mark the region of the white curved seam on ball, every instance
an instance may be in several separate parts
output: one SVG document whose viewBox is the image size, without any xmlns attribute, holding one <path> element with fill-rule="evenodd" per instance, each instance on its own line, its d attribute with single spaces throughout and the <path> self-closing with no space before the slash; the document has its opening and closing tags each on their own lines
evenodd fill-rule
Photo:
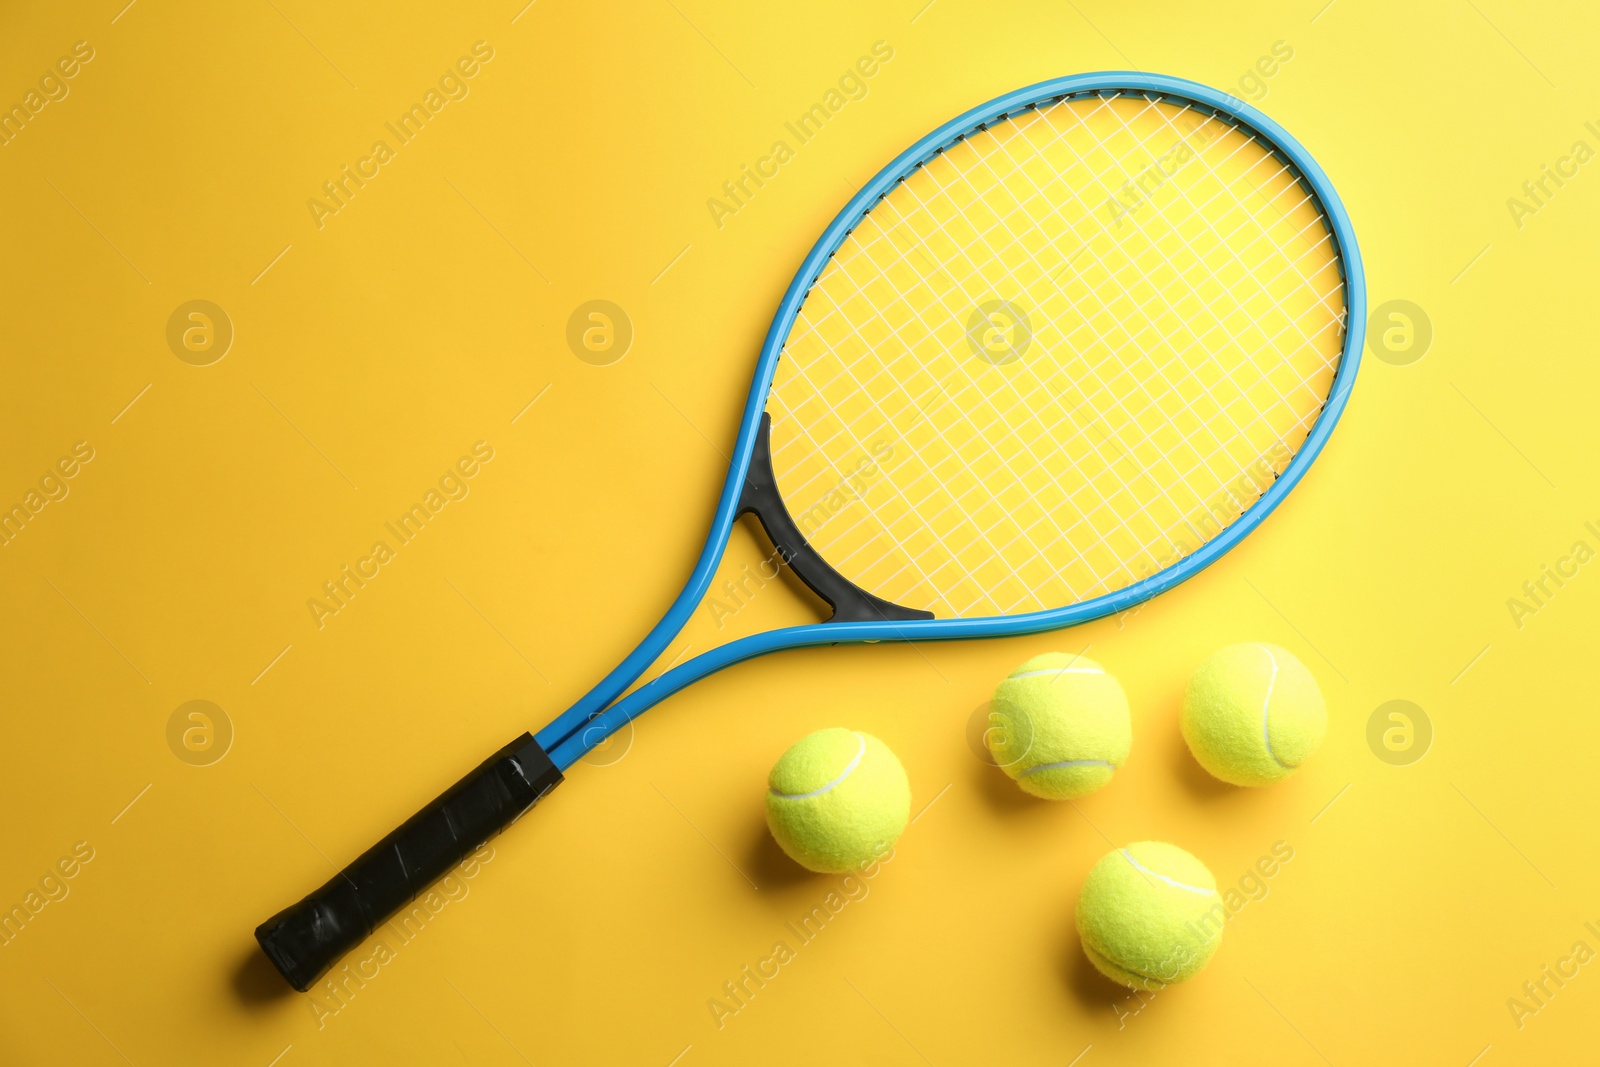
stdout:
<svg viewBox="0 0 1600 1067">
<path fill-rule="evenodd" d="M 1022 772 L 1019 777 L 1024 777 L 1042 771 L 1066 767 L 1085 766 L 1104 766 L 1115 770 L 1117 765 L 1107 760 L 1091 759 L 1083 759 L 1079 760 L 1065 760 L 1037 765 Z"/>
<path fill-rule="evenodd" d="M 1109 953 L 1093 945 L 1088 945 L 1094 952 L 1104 958 L 1109 963 L 1127 973 L 1162 986 L 1171 985 L 1169 981 L 1133 968 L 1116 959 Z"/>
<path fill-rule="evenodd" d="M 1152 870 L 1139 863 L 1128 850 L 1122 849 L 1122 853 L 1129 863 L 1141 872 L 1170 886 L 1204 896 L 1216 895 L 1214 890 L 1193 886 Z"/>
<path fill-rule="evenodd" d="M 1273 750 L 1270 739 L 1269 718 L 1269 706 L 1279 669 L 1275 656 L 1269 647 L 1263 644 L 1258 646 L 1267 654 L 1272 667 L 1272 672 L 1268 682 L 1262 708 L 1262 723 L 1264 747 L 1267 753 L 1274 761 L 1283 767 L 1292 769 L 1293 765 L 1286 762 L 1279 758 Z"/>
<path fill-rule="evenodd" d="M 1014 680 L 1042 676 L 1058 676 L 1066 674 L 1078 674 L 1101 675 L 1105 673 L 1103 669 L 1097 668 L 1068 667 L 1064 668 L 1043 669 L 1009 675 L 1007 680 Z"/>
<path fill-rule="evenodd" d="M 858 751 L 839 776 L 818 789 L 803 794 L 788 794 L 769 787 L 769 791 L 775 797 L 794 800 L 807 799 L 822 795 L 832 790 L 846 780 L 857 767 L 863 758 L 866 750 L 866 738 L 862 735 L 856 732 L 859 744 Z"/>
</svg>

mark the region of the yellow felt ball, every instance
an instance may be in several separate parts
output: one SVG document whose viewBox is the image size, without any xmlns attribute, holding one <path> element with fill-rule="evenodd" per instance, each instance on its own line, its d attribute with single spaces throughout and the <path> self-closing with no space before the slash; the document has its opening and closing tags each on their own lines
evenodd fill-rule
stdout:
<svg viewBox="0 0 1600 1067">
<path fill-rule="evenodd" d="M 1119 683 L 1101 665 L 1081 656 L 1063 653 L 1047 653 L 1027 660 L 998 685 L 990 704 L 990 726 L 984 737 L 994 761 L 1027 792 L 1046 799 L 1074 799 L 1102 788 L 1128 756 L 1131 745 L 1131 719 L 1127 699 Z"/>
<path fill-rule="evenodd" d="M 766 804 L 769 829 L 784 852 L 803 866 L 818 873 L 844 873 L 879 858 L 893 846 L 909 821 L 910 791 L 908 777 L 897 757 L 880 739 L 858 731 L 833 727 L 810 734 L 787 750 L 770 772 Z"/>
<path fill-rule="evenodd" d="M 1128 987 L 1153 991 L 1193 977 L 1204 967 L 1219 946 L 1227 914 L 1212 875 L 1200 860 L 1179 847 L 1161 842 L 1138 842 L 1104 855 L 1088 873 L 1076 908 L 1076 923 L 1084 953 L 1097 970 L 1112 980 Z"/>
<path fill-rule="evenodd" d="M 1327 723 L 1326 706 L 1317 682 L 1305 665 L 1287 650 L 1274 645 L 1256 643 L 1228 646 L 1207 659 L 1195 672 L 1188 685 L 1181 714 L 1181 730 L 1195 758 L 1215 777 L 1236 785 L 1261 787 L 1288 776 L 1318 749 L 1325 735 Z"/>
</svg>

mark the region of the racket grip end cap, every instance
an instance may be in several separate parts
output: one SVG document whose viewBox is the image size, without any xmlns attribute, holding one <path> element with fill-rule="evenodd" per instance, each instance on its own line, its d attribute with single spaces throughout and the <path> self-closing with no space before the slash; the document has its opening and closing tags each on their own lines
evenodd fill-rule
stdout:
<svg viewBox="0 0 1600 1067">
<path fill-rule="evenodd" d="M 563 776 L 531 734 L 524 734 L 495 754 L 310 895 L 261 924 L 254 933 L 264 953 L 293 988 L 303 992 L 381 924 L 489 838 L 511 824 L 563 780 Z"/>
</svg>

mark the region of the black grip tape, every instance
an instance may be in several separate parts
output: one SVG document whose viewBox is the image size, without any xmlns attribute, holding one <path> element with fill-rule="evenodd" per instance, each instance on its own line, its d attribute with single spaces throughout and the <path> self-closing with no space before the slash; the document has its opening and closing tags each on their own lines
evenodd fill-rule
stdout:
<svg viewBox="0 0 1600 1067">
<path fill-rule="evenodd" d="M 296 990 L 307 991 L 339 958 L 481 844 L 514 821 L 564 779 L 532 735 L 525 733 L 479 766 L 304 900 L 278 913 L 257 928 L 254 934 L 270 961 Z"/>
</svg>

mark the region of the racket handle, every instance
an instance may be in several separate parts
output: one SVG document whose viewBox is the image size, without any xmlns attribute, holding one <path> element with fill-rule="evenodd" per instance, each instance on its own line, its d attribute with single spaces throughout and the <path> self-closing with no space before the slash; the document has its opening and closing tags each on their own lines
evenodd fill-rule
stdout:
<svg viewBox="0 0 1600 1067">
<path fill-rule="evenodd" d="M 529 733 L 525 733 L 491 757 L 304 900 L 278 913 L 257 928 L 254 934 L 269 960 L 295 989 L 304 992 L 342 956 L 473 850 L 517 819 L 564 779 L 561 773 Z"/>
</svg>

